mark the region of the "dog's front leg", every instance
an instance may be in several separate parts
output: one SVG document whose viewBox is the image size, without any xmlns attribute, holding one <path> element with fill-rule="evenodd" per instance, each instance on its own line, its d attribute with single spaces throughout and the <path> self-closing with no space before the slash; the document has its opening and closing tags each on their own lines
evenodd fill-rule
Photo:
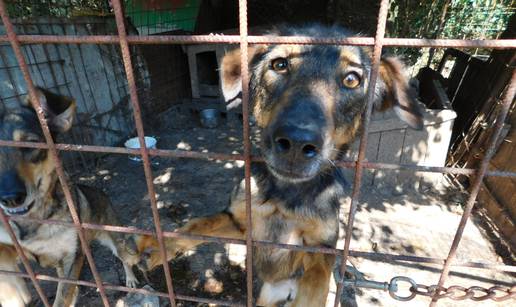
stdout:
<svg viewBox="0 0 516 307">
<path fill-rule="evenodd" d="M 245 235 L 245 229 L 242 229 L 239 224 L 235 221 L 232 215 L 226 212 L 220 213 L 205 217 L 195 218 L 176 231 L 179 232 L 194 235 L 213 236 L 234 239 L 242 239 Z M 201 240 L 187 239 L 177 239 L 167 238 L 165 241 L 168 261 L 175 257 L 175 255 L 192 249 L 205 242 Z M 153 248 L 149 248 L 148 254 L 141 258 L 145 264 L 143 270 L 151 270 L 162 263 L 160 252 L 156 241 L 153 245 Z"/>
<path fill-rule="evenodd" d="M 1 223 L 0 224 L 0 244 L 13 245 L 13 242 L 11 237 L 7 231 Z M 17 238 L 20 238 L 20 232 L 16 224 L 12 224 L 11 222 L 11 227 L 14 233 Z"/>
<path fill-rule="evenodd" d="M 335 255 L 308 253 L 306 253 L 303 259 L 304 274 L 299 280 L 297 293 L 294 301 L 291 306 L 294 307 L 302 307 L 325 306 L 326 301 L 329 289 L 329 283 L 333 266 L 335 259 Z"/>
<path fill-rule="evenodd" d="M 3 275 L 0 274 L 0 306 L 23 307 L 31 301 L 31 297 L 23 278 L 17 276 Z M 19 269 L 16 262 L 17 254 L 13 247 L 0 244 L 0 270 L 19 272 Z"/>
<path fill-rule="evenodd" d="M 66 278 L 74 280 L 78 280 L 82 267 L 84 263 L 84 254 L 79 249 L 75 254 L 71 254 L 65 257 L 56 268 L 58 277 Z M 67 307 L 75 305 L 78 292 L 78 286 L 73 284 L 59 282 L 57 288 L 55 300 L 54 299 L 53 307 Z"/>
</svg>

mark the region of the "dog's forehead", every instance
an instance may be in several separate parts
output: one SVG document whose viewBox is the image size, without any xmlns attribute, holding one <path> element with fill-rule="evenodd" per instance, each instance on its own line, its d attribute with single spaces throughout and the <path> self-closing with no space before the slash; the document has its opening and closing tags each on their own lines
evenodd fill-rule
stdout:
<svg viewBox="0 0 516 307">
<path fill-rule="evenodd" d="M 40 136 L 41 134 L 41 129 L 35 112 L 27 108 L 22 107 L 6 111 L 0 118 L 0 139 L 5 140 L 19 140 L 21 135 L 28 134 Z"/>
<path fill-rule="evenodd" d="M 303 60 L 313 60 L 319 62 L 317 63 L 323 65 L 326 63 L 332 65 L 337 64 L 341 62 L 354 64 L 360 66 L 364 66 L 368 65 L 368 59 L 365 52 L 360 47 L 354 46 L 320 45 L 273 45 L 268 48 L 265 59 L 273 59 L 281 57 L 292 59 L 299 58 Z"/>
<path fill-rule="evenodd" d="M 371 65 L 367 50 L 362 47 L 345 45 L 274 45 L 268 48 L 267 58 L 284 57 L 301 57 L 305 60 L 311 60 L 317 64 L 322 66 L 327 65 L 334 65 L 342 63 L 345 65 L 349 64 L 353 64 L 367 68 Z M 291 27 L 284 25 L 279 26 L 269 33 L 271 36 L 300 36 L 320 38 L 344 38 L 358 35 L 340 26 L 325 26 L 318 24 L 308 24 L 303 26 Z"/>
</svg>

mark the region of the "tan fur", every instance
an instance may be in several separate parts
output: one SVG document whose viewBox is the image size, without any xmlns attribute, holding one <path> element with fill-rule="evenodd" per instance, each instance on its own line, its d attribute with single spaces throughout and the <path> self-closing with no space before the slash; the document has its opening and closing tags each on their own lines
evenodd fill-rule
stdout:
<svg viewBox="0 0 516 307">
<path fill-rule="evenodd" d="M 239 85 L 241 82 L 241 67 L 240 62 L 241 54 L 240 49 L 234 49 L 227 52 L 223 58 L 221 64 L 220 74 L 221 83 L 223 87 L 223 93 L 226 100 L 234 98 L 240 92 Z M 250 60 L 254 55 L 265 47 L 264 45 L 255 45 L 253 46 L 249 46 L 248 51 L 248 56 Z"/>
<path fill-rule="evenodd" d="M 326 301 L 329 289 L 329 280 L 331 276 L 331 269 L 333 266 L 335 259 L 334 255 L 308 253 L 305 253 L 302 259 L 304 268 L 305 270 L 298 284 L 299 289 L 292 306 L 303 307 L 322 306 L 321 304 Z"/>
<path fill-rule="evenodd" d="M 400 80 L 402 76 L 397 76 L 397 72 L 396 68 L 398 65 L 394 62 L 382 61 L 379 68 L 379 75 L 381 76 L 387 87 L 392 89 L 395 85 L 395 82 Z M 380 110 L 384 110 L 388 109 L 392 107 L 394 103 L 394 98 L 391 94 L 384 99 L 384 100 L 381 106 Z"/>
<path fill-rule="evenodd" d="M 22 307 L 29 303 L 31 299 L 30 294 L 22 277 L 20 277 L 0 274 L 0 305 L 4 307 Z M 17 255 L 15 249 L 11 246 L 0 244 L 0 270 L 16 272 L 20 271 L 17 265 L 16 260 Z"/>
<path fill-rule="evenodd" d="M 349 125 L 335 129 L 334 135 L 333 137 L 336 142 L 337 147 L 338 147 L 345 144 L 349 144 L 356 136 L 361 124 L 361 117 L 359 117 L 355 119 L 354 118 L 353 122 Z"/>
<path fill-rule="evenodd" d="M 355 50 L 352 50 L 348 48 L 345 47 L 341 49 L 340 57 L 341 65 L 342 68 L 345 68 L 351 64 L 358 65 L 360 65 L 362 61 L 361 60 L 359 56 L 357 54 Z"/>
<path fill-rule="evenodd" d="M 259 248 L 255 257 L 255 261 L 260 261 L 263 252 L 275 259 L 278 268 L 273 275 L 269 275 L 265 281 L 276 282 L 289 278 L 290 274 L 303 266 L 306 276 L 299 280 L 299 293 L 304 291 L 313 296 L 309 299 L 303 296 L 307 303 L 298 300 L 293 306 L 316 306 L 315 302 L 320 302 L 321 298 L 326 298 L 328 287 L 323 284 L 328 284 L 331 271 L 329 266 L 333 265 L 333 257 L 301 252 L 293 252 L 282 249 Z M 268 201 L 261 203 L 259 198 L 253 198 L 252 208 L 253 228 L 253 240 L 266 240 L 267 222 L 273 216 L 280 218 L 289 225 L 281 239 L 281 243 L 312 246 L 319 246 L 319 242 L 325 241 L 338 225 L 316 218 L 302 219 L 288 211 L 281 204 Z M 241 192 L 234 195 L 229 210 L 233 216 L 223 213 L 207 217 L 193 219 L 176 231 L 178 232 L 199 235 L 222 237 L 234 239 L 244 239 L 246 234 L 245 194 Z M 166 239 L 167 256 L 171 259 L 177 254 L 191 249 L 204 242 L 199 240 L 177 239 Z M 139 244 L 141 251 L 152 247 L 151 255 L 146 259 L 146 267 L 151 270 L 162 263 L 157 242 L 153 237 L 143 237 Z M 252 195 L 260 195 L 258 188 L 253 186 Z"/>
</svg>

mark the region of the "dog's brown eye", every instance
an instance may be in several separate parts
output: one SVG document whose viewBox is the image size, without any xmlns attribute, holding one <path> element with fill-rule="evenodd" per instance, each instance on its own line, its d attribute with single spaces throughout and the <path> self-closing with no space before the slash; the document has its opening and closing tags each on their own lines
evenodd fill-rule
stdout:
<svg viewBox="0 0 516 307">
<path fill-rule="evenodd" d="M 288 69 L 288 60 L 285 58 L 277 58 L 272 61 L 271 64 L 272 69 L 277 72 L 286 72 Z"/>
<path fill-rule="evenodd" d="M 359 86 L 361 82 L 360 76 L 356 73 L 355 72 L 351 72 L 344 76 L 343 80 L 342 82 L 344 86 L 351 89 L 355 88 Z"/>
</svg>

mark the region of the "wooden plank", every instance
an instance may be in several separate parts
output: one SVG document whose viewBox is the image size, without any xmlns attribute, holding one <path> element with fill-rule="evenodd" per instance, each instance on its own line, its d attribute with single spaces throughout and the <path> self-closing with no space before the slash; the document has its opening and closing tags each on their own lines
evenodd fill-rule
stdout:
<svg viewBox="0 0 516 307">
<path fill-rule="evenodd" d="M 369 133 L 368 138 L 366 149 L 366 157 L 367 161 L 373 162 L 377 162 L 378 160 L 381 133 Z M 369 185 L 369 186 L 374 184 L 374 179 L 378 170 L 369 170 L 364 173 L 364 178 L 363 180 L 364 186 Z M 354 159 L 355 161 L 358 157 L 358 148 L 356 148 Z"/>
<path fill-rule="evenodd" d="M 516 221 L 516 194 L 513 192 L 516 191 L 516 185 L 513 181 L 508 178 L 492 177 L 488 177 L 484 180 L 486 185 L 502 206 L 507 209 L 512 219 Z"/>
<path fill-rule="evenodd" d="M 184 48 L 188 58 L 192 95 L 193 98 L 200 98 L 204 96 L 222 97 L 222 94 L 220 90 L 219 85 L 211 85 L 201 84 L 199 78 L 198 65 L 199 65 L 197 57 L 199 53 L 209 52 L 213 52 L 217 63 L 217 67 L 220 67 L 222 57 L 224 56 L 228 47 L 227 45 L 201 44 L 197 44 L 195 45 L 186 45 Z"/>
<path fill-rule="evenodd" d="M 384 113 L 385 119 L 381 120 L 375 120 L 371 121 L 370 128 L 370 132 L 377 132 L 389 130 L 395 130 L 408 128 L 407 124 L 399 119 L 394 113 L 393 111 L 388 111 Z M 456 119 L 456 113 L 452 110 L 436 110 L 424 109 L 423 112 L 423 116 L 424 126 L 433 125 L 444 122 Z"/>
<path fill-rule="evenodd" d="M 403 142 L 405 129 L 396 129 L 398 130 L 385 131 L 381 133 L 378 153 L 377 162 L 390 163 L 398 163 L 400 162 L 403 146 Z M 396 187 L 398 183 L 396 179 L 399 171 L 395 170 L 378 170 L 374 176 L 374 185 L 379 187 L 392 188 Z"/>
<path fill-rule="evenodd" d="M 381 133 L 379 150 L 377 160 L 378 162 L 391 163 L 399 163 L 400 161 L 403 144 L 404 133 L 405 129 L 396 129 L 398 130 L 386 131 Z"/>
<path fill-rule="evenodd" d="M 421 131 L 410 129 L 406 129 L 403 144 L 402 152 L 400 160 L 401 164 L 418 165 L 423 163 L 428 149 L 428 143 L 422 140 L 426 140 L 426 129 Z M 414 171 L 400 171 L 397 180 L 402 187 L 409 188 L 418 189 L 422 174 Z"/>
<path fill-rule="evenodd" d="M 445 165 L 453 127 L 453 121 L 444 121 L 431 126 L 426 127 L 427 135 L 427 144 L 428 148 L 423 165 L 428 166 L 443 166 Z M 439 173 L 429 173 L 424 175 L 424 182 L 432 186 L 436 186 L 440 185 L 443 175 Z"/>
<path fill-rule="evenodd" d="M 478 199 L 486 211 L 487 215 L 492 219 L 494 223 L 496 228 L 498 228 L 499 232 L 502 236 L 508 243 L 513 252 L 516 252 L 516 227 L 514 223 L 507 215 L 504 211 L 502 207 L 491 193 L 488 187 L 483 184 L 478 195 Z"/>
<path fill-rule="evenodd" d="M 187 50 L 188 61 L 190 76 L 192 95 L 193 98 L 200 98 L 199 84 L 197 68 L 197 59 L 196 55 L 198 51 L 197 50 L 196 48 L 192 48 L 188 47 Z"/>
<path fill-rule="evenodd" d="M 515 161 L 516 153 L 516 120 L 514 120 L 514 124 L 511 126 L 511 130 L 501 143 L 499 148 L 495 156 L 492 160 L 493 165 L 497 166 L 497 168 L 509 171 L 516 171 L 516 165 Z"/>
</svg>

